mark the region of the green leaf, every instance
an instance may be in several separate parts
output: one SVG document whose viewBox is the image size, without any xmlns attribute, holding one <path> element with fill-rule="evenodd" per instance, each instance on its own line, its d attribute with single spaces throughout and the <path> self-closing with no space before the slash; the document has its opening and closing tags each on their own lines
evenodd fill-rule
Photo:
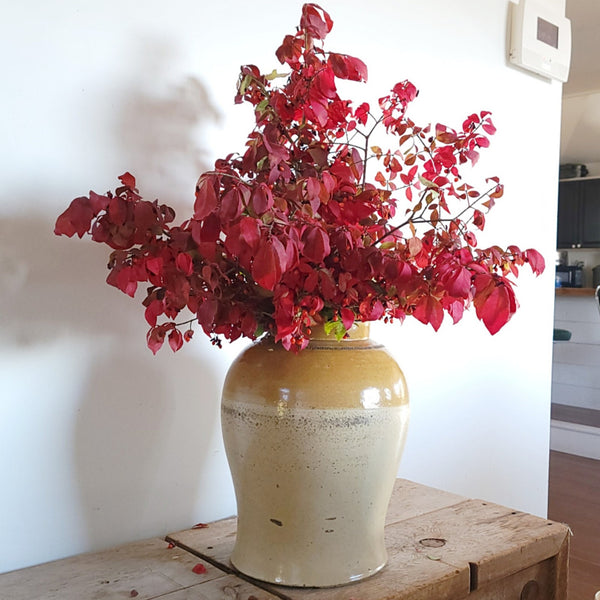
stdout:
<svg viewBox="0 0 600 600">
<path fill-rule="evenodd" d="M 269 104 L 269 100 L 268 98 L 264 98 L 256 107 L 256 112 L 257 112 L 262 115 L 265 111 Z"/>
<path fill-rule="evenodd" d="M 288 76 L 288 74 L 282 73 L 278 73 L 276 69 L 272 69 L 274 70 L 269 74 L 265 76 L 266 79 L 270 81 L 275 79 L 278 78 L 283 78 Z"/>
<path fill-rule="evenodd" d="M 239 92 L 240 94 L 244 94 L 250 84 L 252 80 L 252 79 L 251 75 L 246 74 L 242 80 L 239 85 Z"/>
<path fill-rule="evenodd" d="M 429 188 L 437 188 L 438 186 L 434 183 L 430 181 L 423 177 L 424 176 L 419 175 L 419 181 L 424 185 Z"/>
<path fill-rule="evenodd" d="M 264 156 L 257 162 L 256 166 L 256 170 L 259 171 L 263 170 L 267 165 L 268 167 L 268 156 Z"/>
<path fill-rule="evenodd" d="M 387 241 L 389 242 L 384 242 L 380 244 L 380 248 L 384 250 L 389 250 L 395 248 L 396 244 L 396 242 L 392 241 Z"/>
<path fill-rule="evenodd" d="M 347 332 L 341 320 L 333 321 L 335 320 L 331 320 L 324 323 L 324 330 L 327 335 L 335 335 L 336 339 L 339 341 L 344 338 Z"/>
</svg>

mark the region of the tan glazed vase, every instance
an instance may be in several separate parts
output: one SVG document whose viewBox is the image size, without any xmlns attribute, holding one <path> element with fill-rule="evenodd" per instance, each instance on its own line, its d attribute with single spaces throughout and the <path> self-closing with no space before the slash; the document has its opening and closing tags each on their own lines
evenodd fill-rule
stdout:
<svg viewBox="0 0 600 600">
<path fill-rule="evenodd" d="M 408 420 L 408 396 L 405 380 L 400 368 L 384 347 L 370 340 L 367 324 L 353 326 L 349 338 L 339 341 L 320 330 L 313 335 L 307 348 L 295 356 L 267 337 L 245 350 L 231 366 L 224 385 L 222 401 L 222 424 L 225 446 L 234 484 L 238 509 L 238 529 L 231 562 L 240 572 L 259 580 L 290 586 L 329 587 L 353 582 L 374 574 L 385 565 L 387 558 L 384 540 L 384 522 L 406 435 Z"/>
</svg>

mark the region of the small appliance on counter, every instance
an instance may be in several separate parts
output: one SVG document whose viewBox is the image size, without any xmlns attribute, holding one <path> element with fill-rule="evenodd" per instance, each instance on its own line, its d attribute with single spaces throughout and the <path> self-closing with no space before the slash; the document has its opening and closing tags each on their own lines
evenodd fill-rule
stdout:
<svg viewBox="0 0 600 600">
<path fill-rule="evenodd" d="M 555 264 L 558 265 L 567 265 L 568 263 L 568 252 L 565 250 L 560 250 L 556 252 L 556 257 Z"/>
<path fill-rule="evenodd" d="M 589 172 L 587 166 L 583 164 L 574 164 L 571 163 L 567 164 L 563 164 L 559 166 L 559 179 L 579 178 L 587 176 Z"/>
<path fill-rule="evenodd" d="M 582 265 L 570 265 L 558 264 L 556 267 L 556 275 L 555 282 L 557 287 L 579 288 L 583 287 L 583 269 Z"/>
</svg>

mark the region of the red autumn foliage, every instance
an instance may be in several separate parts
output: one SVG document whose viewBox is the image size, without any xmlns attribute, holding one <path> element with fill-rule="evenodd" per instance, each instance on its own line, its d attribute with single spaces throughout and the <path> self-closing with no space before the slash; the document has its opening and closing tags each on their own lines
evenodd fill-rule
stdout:
<svg viewBox="0 0 600 600">
<path fill-rule="evenodd" d="M 489 112 L 471 113 L 457 130 L 441 124 L 420 127 L 407 116 L 407 108 L 419 93 L 410 81 L 400 81 L 380 100 L 376 112 L 365 102 L 356 107 L 338 95 L 335 79 L 367 81 L 367 67 L 358 57 L 325 51 L 322 43 L 334 24 L 328 14 L 316 4 L 304 4 L 298 32 L 286 36 L 275 55 L 287 70 L 283 85 L 274 85 L 280 74 L 263 75 L 255 65 L 243 66 L 239 77 L 236 103 L 249 102 L 254 108 L 256 126 L 249 135 L 244 152 L 216 161 L 214 169 L 201 175 L 197 182 L 192 217 L 174 226 L 174 211 L 167 206 L 141 199 L 133 176 L 125 172 L 116 191 L 76 198 L 56 222 L 55 234 L 91 238 L 112 248 L 107 282 L 133 297 L 140 282 L 149 284 L 143 302 L 148 325 L 147 345 L 154 353 L 167 341 L 174 352 L 191 339 L 196 320 L 215 344 L 243 336 L 253 339 L 268 331 L 287 349 L 297 351 L 307 346 L 311 323 L 320 322 L 342 337 L 356 320 L 401 320 L 410 315 L 438 330 L 447 313 L 455 324 L 471 305 L 492 335 L 505 325 L 517 308 L 512 280 L 526 262 L 537 275 L 544 270 L 544 258 L 534 249 L 521 251 L 517 246 L 479 248 L 473 229 L 484 230 L 486 213 L 503 194 L 503 185 L 493 176 L 482 193 L 461 179 L 461 166 L 476 163 L 495 131 Z M 395 142 L 389 151 L 371 144 L 371 135 L 380 125 Z M 378 164 L 372 180 L 367 178 L 367 165 Z M 184 309 L 191 317 L 176 321 Z"/>
</svg>

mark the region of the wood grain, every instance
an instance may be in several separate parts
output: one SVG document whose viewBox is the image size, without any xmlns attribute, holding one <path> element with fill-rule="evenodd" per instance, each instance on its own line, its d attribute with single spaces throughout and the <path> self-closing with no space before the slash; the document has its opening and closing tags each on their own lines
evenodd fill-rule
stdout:
<svg viewBox="0 0 600 600">
<path fill-rule="evenodd" d="M 228 574 L 206 563 L 206 573 L 197 574 L 192 570 L 199 561 L 197 557 L 178 548 L 169 549 L 167 543 L 161 539 L 151 539 L 96 553 L 85 554 L 0 575 L 0 600 L 87 600 L 91 599 L 114 600 L 134 597 L 140 600 L 150 600 L 158 597 L 170 600 L 216 599 L 229 600 L 253 596 L 258 600 L 270 600 L 276 598 L 267 592 Z M 244 596 L 231 595 L 242 583 Z"/>
</svg>

